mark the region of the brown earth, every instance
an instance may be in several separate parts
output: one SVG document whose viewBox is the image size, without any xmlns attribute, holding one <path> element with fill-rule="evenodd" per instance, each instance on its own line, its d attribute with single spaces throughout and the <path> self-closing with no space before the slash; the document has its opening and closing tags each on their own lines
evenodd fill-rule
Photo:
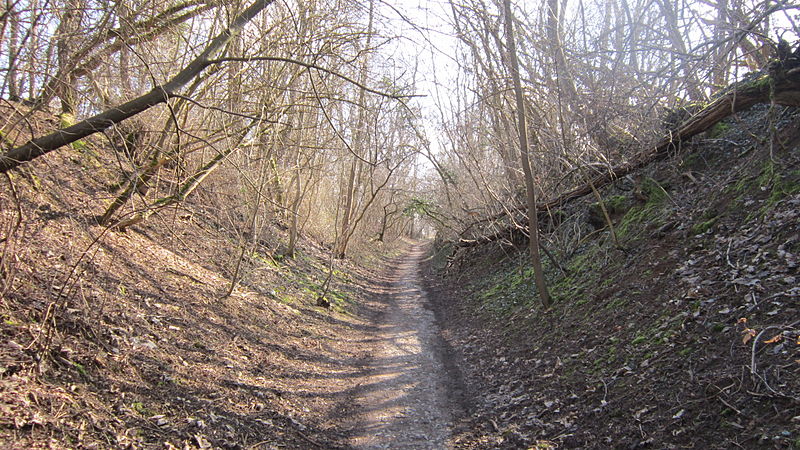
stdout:
<svg viewBox="0 0 800 450">
<path fill-rule="evenodd" d="M 96 217 L 113 197 L 120 178 L 119 158 L 100 137 L 36 161 L 0 180 L 0 294 L 0 448 L 369 448 L 441 446 L 450 438 L 450 423 L 458 413 L 446 399 L 447 375 L 440 357 L 436 328 L 417 279 L 416 261 L 422 256 L 419 245 L 399 259 L 372 259 L 369 270 L 345 261 L 334 261 L 328 309 L 316 305 L 330 267 L 329 250 L 305 237 L 295 258 L 280 257 L 287 235 L 277 218 L 254 237 L 240 226 L 246 207 L 237 209 L 237 192 L 225 190 L 227 174 L 223 168 L 179 208 L 159 214 L 121 233 L 97 225 Z M 20 109 L 5 104 L 3 114 L 23 121 Z M 54 126 L 48 117 L 31 117 L 28 121 L 43 128 Z M 172 181 L 167 173 L 155 188 L 167 195 Z M 402 255 L 398 249 L 375 247 L 377 253 Z M 234 278 L 237 286 L 226 296 Z M 24 140 L 27 134 L 6 138 Z"/>
<path fill-rule="evenodd" d="M 458 396 L 460 387 L 456 377 L 451 377 L 452 367 L 447 367 L 445 351 L 433 313 L 428 307 L 427 295 L 419 283 L 420 260 L 426 252 L 422 246 L 416 244 L 401 258 L 389 265 L 394 268 L 376 299 L 381 304 L 374 309 L 384 309 L 375 322 L 379 324 L 375 334 L 366 345 L 371 351 L 365 362 L 367 377 L 359 381 L 354 401 L 357 423 L 351 436 L 351 442 L 354 448 L 446 448 L 450 439 L 453 422 L 462 414 Z"/>
<path fill-rule="evenodd" d="M 639 201 L 631 191 L 615 187 L 604 192 L 608 200 L 627 206 L 615 225 L 622 249 L 616 248 L 608 232 L 587 229 L 586 212 L 591 209 L 591 199 L 566 211 L 564 225 L 543 238 L 564 271 L 544 260 L 555 306 L 543 312 L 533 288 L 533 278 L 523 241 L 510 245 L 499 242 L 452 254 L 453 248 L 441 243 L 436 259 L 429 264 L 427 283 L 441 326 L 472 397 L 466 426 L 453 436 L 457 448 L 800 448 L 800 162 L 800 116 L 795 108 L 763 108 L 737 115 L 712 134 L 696 139 L 670 160 L 650 168 L 642 177 L 649 180 L 649 199 Z"/>
<path fill-rule="evenodd" d="M 532 276 L 519 246 L 489 244 L 455 256 L 447 272 L 437 258 L 425 260 L 425 280 L 418 273 L 426 248 L 414 243 L 403 257 L 395 248 L 376 249 L 395 257 L 370 261 L 371 271 L 347 262 L 335 262 L 328 309 L 316 305 L 329 269 L 329 250 L 305 238 L 295 258 L 279 257 L 286 235 L 277 219 L 254 237 L 237 228 L 239 210 L 209 211 L 209 205 L 235 204 L 235 193 L 201 188 L 191 201 L 120 233 L 96 226 L 95 218 L 114 194 L 116 156 L 94 140 L 37 162 L 3 179 L 0 191 L 0 288 L 0 446 L 16 448 L 557 448 L 800 448 L 800 314 L 797 289 L 800 222 L 799 119 L 795 110 L 761 110 L 733 117 L 729 131 L 701 139 L 647 173 L 654 185 L 643 205 L 628 191 L 608 191 L 624 198 L 628 208 L 616 224 L 623 249 L 614 248 L 606 231 L 586 232 L 576 240 L 563 230 L 580 228 L 590 204 L 575 205 L 563 227 L 544 238 L 565 270 L 549 269 L 556 306 L 541 312 L 532 290 Z M 242 242 L 258 243 L 242 252 Z"/>
</svg>

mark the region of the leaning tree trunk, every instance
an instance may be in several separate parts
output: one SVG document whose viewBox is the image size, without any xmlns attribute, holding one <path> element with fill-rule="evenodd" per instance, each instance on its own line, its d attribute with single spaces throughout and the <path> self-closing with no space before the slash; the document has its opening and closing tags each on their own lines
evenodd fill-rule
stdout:
<svg viewBox="0 0 800 450">
<path fill-rule="evenodd" d="M 539 231 L 534 182 L 530 165 L 528 139 L 525 114 L 524 101 L 519 72 L 519 67 L 513 31 L 513 17 L 511 13 L 510 0 L 504 0 L 506 37 L 508 54 L 516 101 L 521 160 L 525 180 L 529 227 L 529 249 L 537 287 L 544 307 L 549 308 L 551 304 L 549 293 L 545 282 L 539 250 Z"/>
<path fill-rule="evenodd" d="M 197 76 L 212 63 L 214 56 L 224 49 L 228 42 L 257 14 L 275 0 L 256 0 L 253 4 L 233 20 L 229 27 L 211 41 L 200 55 L 165 84 L 157 86 L 148 93 L 114 108 L 105 111 L 71 126 L 35 139 L 0 156 L 0 173 L 4 173 L 26 162 L 48 153 L 61 147 L 106 129 L 113 125 L 138 114 L 175 96 L 179 90 Z"/>
<path fill-rule="evenodd" d="M 623 164 L 596 176 L 586 183 L 560 195 L 554 199 L 537 204 L 537 210 L 546 211 L 559 208 L 590 193 L 619 179 L 673 153 L 681 143 L 709 129 L 723 119 L 760 103 L 772 103 L 787 106 L 800 106 L 800 59 L 790 59 L 784 62 L 774 62 L 770 67 L 770 73 L 755 80 L 734 85 L 724 94 L 670 132 L 669 135 Z M 515 227 L 509 227 L 493 234 L 475 239 L 461 239 L 457 245 L 464 247 L 472 246 L 504 238 L 514 231 Z M 482 220 L 487 221 L 500 220 L 509 214 L 505 212 Z M 520 211 L 512 208 L 512 212 Z"/>
</svg>

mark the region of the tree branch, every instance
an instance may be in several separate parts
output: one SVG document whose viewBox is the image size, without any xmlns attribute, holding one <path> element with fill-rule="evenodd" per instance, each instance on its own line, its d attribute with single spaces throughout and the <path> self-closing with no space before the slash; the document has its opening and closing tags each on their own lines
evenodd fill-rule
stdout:
<svg viewBox="0 0 800 450">
<path fill-rule="evenodd" d="M 74 125 L 35 139 L 0 156 L 0 173 L 4 173 L 26 162 L 83 138 L 106 129 L 113 125 L 138 114 L 158 104 L 165 102 L 190 81 L 201 73 L 234 36 L 254 17 L 275 0 L 255 0 L 253 4 L 231 22 L 230 26 L 211 41 L 199 56 L 166 83 L 155 87 L 148 93 L 121 105 L 107 110 Z"/>
</svg>

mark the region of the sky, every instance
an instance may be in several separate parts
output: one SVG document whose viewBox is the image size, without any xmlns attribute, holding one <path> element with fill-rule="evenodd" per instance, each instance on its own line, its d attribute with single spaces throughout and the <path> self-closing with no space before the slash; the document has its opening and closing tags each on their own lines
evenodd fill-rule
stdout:
<svg viewBox="0 0 800 450">
<path fill-rule="evenodd" d="M 399 36 L 382 49 L 381 53 L 400 71 L 415 71 L 416 85 L 416 94 L 421 95 L 411 101 L 421 109 L 422 116 L 418 122 L 424 129 L 425 134 L 430 141 L 431 151 L 436 155 L 446 144 L 442 138 L 439 128 L 442 119 L 440 110 L 449 108 L 449 99 L 456 93 L 453 89 L 458 72 L 458 66 L 455 56 L 458 43 L 448 22 L 449 5 L 446 0 L 378 0 L 380 13 L 387 28 L 380 31 L 385 35 Z M 421 158 L 422 170 L 432 170 L 426 159 Z"/>
</svg>

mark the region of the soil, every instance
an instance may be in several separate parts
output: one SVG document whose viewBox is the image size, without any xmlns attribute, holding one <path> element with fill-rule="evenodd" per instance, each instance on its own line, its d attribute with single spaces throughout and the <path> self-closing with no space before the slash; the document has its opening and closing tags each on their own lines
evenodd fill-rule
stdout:
<svg viewBox="0 0 800 450">
<path fill-rule="evenodd" d="M 423 246 L 416 244 L 401 258 L 390 263 L 394 268 L 376 293 L 375 300 L 382 311 L 376 319 L 378 325 L 375 335 L 365 342 L 370 354 L 365 358 L 365 377 L 359 381 L 354 397 L 356 423 L 350 441 L 354 448 L 445 448 L 450 439 L 453 421 L 462 413 L 455 394 L 460 390 L 456 379 L 451 379 L 444 363 L 445 358 L 443 345 L 433 313 L 429 308 L 426 294 L 419 283 L 420 260 L 427 251 Z"/>
<path fill-rule="evenodd" d="M 570 219 L 559 230 L 543 235 L 543 242 L 560 261 L 563 272 L 545 260 L 554 306 L 544 312 L 533 288 L 533 278 L 524 241 L 511 246 L 500 242 L 453 254 L 442 244 L 435 262 L 429 264 L 427 284 L 444 335 L 461 370 L 466 388 L 474 394 L 467 425 L 453 435 L 456 448 L 765 448 L 800 449 L 800 292 L 798 288 L 800 241 L 800 113 L 792 108 L 773 110 L 765 106 L 732 117 L 724 134 L 696 139 L 672 159 L 649 168 L 642 176 L 657 180 L 661 200 L 639 205 L 629 192 L 613 188 L 603 194 L 625 197 L 633 212 L 616 224 L 622 249 L 616 247 L 607 230 L 603 232 L 581 231 L 591 198 L 565 212 Z M 577 242 L 575 233 L 584 243 L 562 252 L 561 243 Z M 778 133 L 769 134 L 770 120 Z"/>
<path fill-rule="evenodd" d="M 99 227 L 94 219 L 113 196 L 109 186 L 118 183 L 117 156 L 92 139 L 53 158 L 42 158 L 3 179 L 0 194 L 0 294 L 0 446 L 12 448 L 658 448 L 798 448 L 800 415 L 800 271 L 800 116 L 795 110 L 756 110 L 732 118 L 726 134 L 699 139 L 647 173 L 665 194 L 659 203 L 639 205 L 640 220 L 617 223 L 622 249 L 612 245 L 607 231 L 588 232 L 571 241 L 589 204 L 576 204 L 564 225 L 543 238 L 564 269 L 549 268 L 555 307 L 544 312 L 536 300 L 523 246 L 491 243 L 451 257 L 449 268 L 423 244 L 374 249 L 391 257 L 360 264 L 335 260 L 330 289 L 322 288 L 330 268 L 329 250 L 305 237 L 295 258 L 279 257 L 286 233 L 276 221 L 254 237 L 221 218 L 245 212 L 208 213 L 208 204 L 238 204 L 234 192 L 224 193 L 226 173 L 222 169 L 181 208 L 157 215 L 123 233 Z M 560 251 L 563 242 L 580 242 L 572 251 Z M 318 296 L 325 294 L 330 307 L 318 307 Z M 242 251 L 242 241 L 258 243 Z"/>
<path fill-rule="evenodd" d="M 277 223 L 269 223 L 258 236 L 242 239 L 242 231 L 225 218 L 241 211 L 209 212 L 209 205 L 237 205 L 233 191 L 222 201 L 217 197 L 227 186 L 224 167 L 177 210 L 168 211 L 120 233 L 97 225 L 95 218 L 115 195 L 109 186 L 119 183 L 119 158 L 99 139 L 87 139 L 80 148 L 61 149 L 57 155 L 36 161 L 2 179 L 0 194 L 0 339 L 0 448 L 370 448 L 444 446 L 460 408 L 448 400 L 449 376 L 435 322 L 418 279 L 417 262 L 424 252 L 414 243 L 408 252 L 375 244 L 376 253 L 395 256 L 361 265 L 336 260 L 325 309 L 317 304 L 330 268 L 329 250 L 308 237 L 301 240 L 296 257 L 280 257 L 288 233 Z M 161 187 L 155 195 L 169 194 L 167 181 Z M 241 251 L 241 241 L 258 243 Z"/>
</svg>

